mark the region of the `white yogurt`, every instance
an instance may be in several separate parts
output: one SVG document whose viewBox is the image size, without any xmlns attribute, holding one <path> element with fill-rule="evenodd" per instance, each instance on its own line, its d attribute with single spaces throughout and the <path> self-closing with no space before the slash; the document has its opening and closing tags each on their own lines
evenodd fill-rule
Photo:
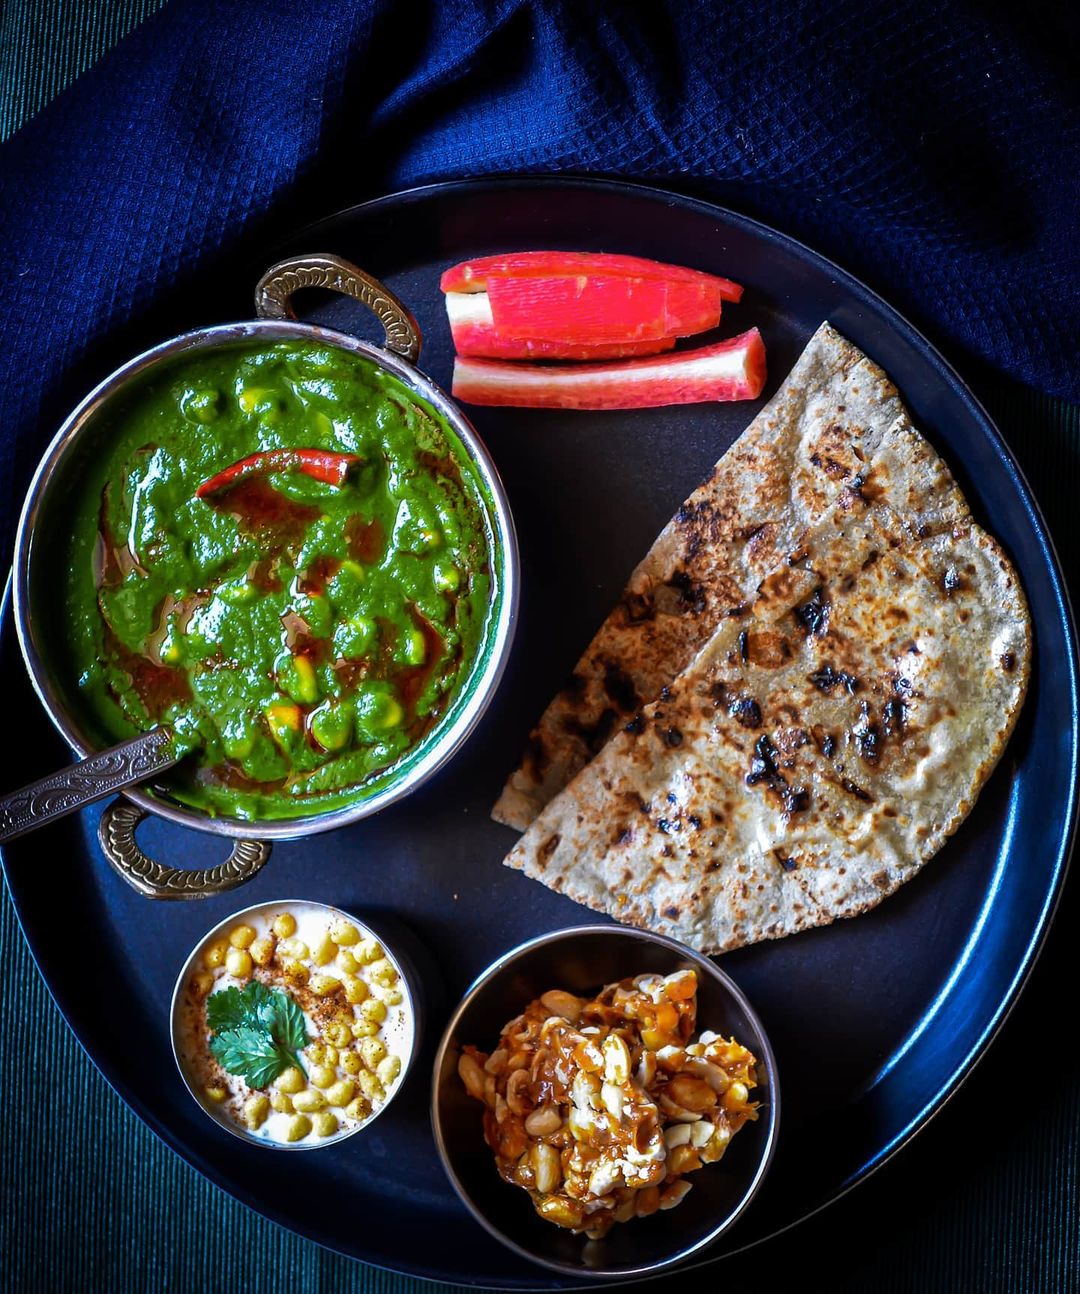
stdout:
<svg viewBox="0 0 1080 1294">
<path fill-rule="evenodd" d="M 397 960 L 373 932 L 351 915 L 315 902 L 287 901 L 248 908 L 218 925 L 194 950 L 178 980 L 173 1002 L 173 1032 L 177 1061 L 190 1091 L 213 1119 L 238 1135 L 281 1148 L 303 1149 L 332 1144 L 369 1123 L 391 1099 L 401 1085 L 415 1046 L 415 1023 L 408 985 Z M 210 1032 L 205 1021 L 208 996 L 234 986 L 241 989 L 254 977 L 271 989 L 286 992 L 304 1010 L 309 1044 L 298 1056 L 308 1091 L 334 1092 L 334 1086 L 320 1089 L 311 1083 L 313 1071 L 324 1065 L 335 1070 L 334 1081 L 354 1085 L 354 1094 L 348 1104 L 305 1113 L 312 1129 L 297 1139 L 297 1109 L 271 1109 L 256 1128 L 244 1116 L 249 1098 L 262 1096 L 284 1106 L 292 1103 L 295 1094 L 282 1093 L 275 1082 L 260 1090 L 251 1089 L 241 1076 L 225 1072 L 209 1051 Z M 267 965 L 253 965 L 252 975 L 233 976 L 224 965 L 213 966 L 215 945 L 228 944 L 230 933 L 241 925 L 255 930 L 255 949 L 263 939 L 272 938 L 275 947 Z M 317 1048 L 328 1045 L 326 1032 L 343 1023 L 345 1014 L 363 1031 L 378 1025 L 373 1036 L 400 1065 L 399 1073 L 387 1082 L 387 1065 L 377 1074 L 383 1059 L 370 1064 L 372 1044 L 364 1038 L 351 1038 L 346 1044 L 330 1043 L 340 1054 L 332 1066 L 318 1059 Z M 370 999 L 382 1000 L 387 1012 L 384 1021 L 368 1023 L 364 1003 L 347 1004 L 342 988 L 317 997 L 308 986 L 319 976 L 363 980 Z M 316 966 L 312 955 L 337 920 L 351 923 L 359 933 L 359 943 L 334 945 L 332 959 Z M 291 914 L 297 926 L 293 935 L 278 939 L 273 932 L 273 921 L 283 913 Z M 289 981 L 282 966 L 297 959 L 310 972 L 307 985 Z M 371 974 L 385 967 L 387 961 L 397 976 L 389 989 Z M 363 965 L 341 965 L 372 953 L 368 940 L 378 943 L 382 956 Z M 348 1052 L 360 1060 L 360 1073 L 348 1073 L 340 1061 Z M 320 1125 L 328 1112 L 338 1125 L 327 1136 Z M 307 946 L 307 957 L 294 958 L 290 953 L 299 942 Z M 354 1097 L 361 1097 L 368 1109 L 357 1109 Z M 364 1090 L 374 1079 L 378 1088 Z M 317 1055 L 305 1054 L 314 1046 Z"/>
</svg>

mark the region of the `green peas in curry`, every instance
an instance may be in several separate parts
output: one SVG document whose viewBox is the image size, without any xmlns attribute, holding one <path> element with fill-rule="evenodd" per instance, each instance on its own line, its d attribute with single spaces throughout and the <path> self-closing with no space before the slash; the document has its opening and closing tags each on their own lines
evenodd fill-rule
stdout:
<svg viewBox="0 0 1080 1294">
<path fill-rule="evenodd" d="M 195 352 L 145 381 L 110 412 L 110 452 L 80 486 L 66 580 L 70 649 L 82 700 L 108 739 L 167 722 L 189 755 L 169 777 L 168 792 L 182 804 L 243 819 L 300 817 L 351 803 L 424 742 L 465 683 L 483 642 L 492 603 L 491 543 L 483 485 L 452 429 L 392 375 L 357 354 L 304 341 Z"/>
</svg>

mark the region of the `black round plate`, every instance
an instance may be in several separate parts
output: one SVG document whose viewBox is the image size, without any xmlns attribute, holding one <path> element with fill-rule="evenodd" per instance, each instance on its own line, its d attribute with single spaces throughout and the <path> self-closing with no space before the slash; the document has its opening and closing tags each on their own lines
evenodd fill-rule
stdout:
<svg viewBox="0 0 1080 1294">
<path fill-rule="evenodd" d="M 243 893 L 198 903 L 156 905 L 140 898 L 109 870 L 95 842 L 96 811 L 17 842 L 5 854 L 8 883 L 37 962 L 65 1016 L 108 1081 L 171 1146 L 223 1188 L 276 1221 L 348 1255 L 421 1276 L 516 1289 L 566 1285 L 498 1246 L 459 1205 L 439 1167 L 428 1122 L 429 1061 L 448 1011 L 475 975 L 508 947 L 546 930 L 595 920 L 594 915 L 499 864 L 517 836 L 487 816 L 534 720 L 563 680 L 656 533 L 760 406 L 735 404 L 596 414 L 480 408 L 472 414 L 505 479 L 521 535 L 523 610 L 510 668 L 490 713 L 451 767 L 409 799 L 349 829 L 276 848 L 271 862 Z M 724 335 L 758 324 L 768 346 L 771 394 L 819 323 L 827 318 L 890 373 L 923 430 L 955 471 L 977 517 L 998 537 L 1021 572 L 1037 634 L 1032 686 L 1018 729 L 969 820 L 922 873 L 875 911 L 856 920 L 730 954 L 722 962 L 755 1004 L 776 1050 L 785 1106 L 778 1153 L 765 1189 L 711 1258 L 770 1236 L 835 1198 L 881 1163 L 941 1105 L 986 1046 L 1018 991 L 1042 940 L 1063 879 L 1073 827 L 1078 730 L 1075 639 L 1061 577 L 1040 515 L 1014 461 L 984 412 L 943 359 L 897 314 L 846 273 L 783 236 L 714 206 L 647 188 L 588 180 L 516 179 L 433 186 L 371 202 L 322 222 L 280 251 L 335 251 L 385 280 L 416 312 L 426 337 L 421 366 L 448 388 L 452 355 L 438 284 L 441 269 L 468 256 L 519 248 L 605 249 L 683 263 L 733 277 L 747 286 L 742 305 L 724 310 Z M 299 893 L 397 924 L 421 964 L 427 1000 L 425 1048 L 404 1091 L 370 1132 L 314 1155 L 278 1155 L 244 1145 L 210 1122 L 185 1092 L 169 1051 L 168 1003 L 175 976 L 194 941 L 232 909 Z M 40 776 L 67 758 L 27 684 L 7 611 L 1 646 L 11 729 L 20 731 L 20 778 Z M 149 851 L 171 862 L 205 866 L 222 842 L 155 822 L 142 831 Z M 309 317 L 340 328 L 369 327 L 352 303 L 316 301 Z M 83 932 L 79 940 L 53 938 L 58 928 Z"/>
</svg>

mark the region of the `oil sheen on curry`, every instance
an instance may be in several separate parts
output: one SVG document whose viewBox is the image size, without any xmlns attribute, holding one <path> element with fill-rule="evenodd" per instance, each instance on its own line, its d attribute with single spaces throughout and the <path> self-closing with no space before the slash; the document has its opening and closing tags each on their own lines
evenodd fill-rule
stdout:
<svg viewBox="0 0 1080 1294">
<path fill-rule="evenodd" d="M 195 353 L 145 383 L 111 414 L 111 452 L 78 501 L 66 592 L 80 692 L 102 731 L 114 739 L 166 722 L 189 755 L 170 776 L 167 790 L 177 801 L 210 813 L 249 819 L 300 817 L 345 805 L 386 781 L 406 755 L 424 743 L 468 678 L 485 634 L 492 598 L 491 544 L 482 485 L 454 431 L 392 375 L 346 350 L 292 341 Z"/>
</svg>

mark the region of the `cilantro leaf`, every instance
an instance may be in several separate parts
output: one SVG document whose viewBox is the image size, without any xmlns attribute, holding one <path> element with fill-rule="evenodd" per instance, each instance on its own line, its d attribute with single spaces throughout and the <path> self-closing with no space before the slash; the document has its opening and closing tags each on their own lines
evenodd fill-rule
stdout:
<svg viewBox="0 0 1080 1294">
<path fill-rule="evenodd" d="M 211 1052 L 226 1071 L 241 1076 L 250 1087 L 262 1089 L 297 1061 L 292 1053 L 280 1045 L 265 1031 L 245 1024 L 234 1029 L 215 1034 L 210 1041 Z"/>
<path fill-rule="evenodd" d="M 297 1053 L 308 1041 L 305 1017 L 299 1005 L 285 992 L 269 989 L 260 981 L 252 980 L 242 989 L 232 986 L 209 996 L 206 1008 L 207 1025 L 212 1034 L 209 1045 L 212 1053 L 226 1071 L 241 1076 L 250 1087 L 263 1088 L 290 1066 L 301 1067 Z"/>
<path fill-rule="evenodd" d="M 292 997 L 282 992 L 275 991 L 271 995 L 273 1002 L 273 1021 L 270 1027 L 274 1037 L 283 1047 L 296 1051 L 304 1047 L 308 1040 L 305 1017 L 302 1010 Z"/>
<path fill-rule="evenodd" d="M 207 1024 L 212 1032 L 217 1033 L 234 1029 L 244 1024 L 272 1031 L 275 1014 L 273 999 L 275 994 L 259 981 L 253 979 L 241 990 L 234 986 L 214 993 L 207 999 Z"/>
</svg>

